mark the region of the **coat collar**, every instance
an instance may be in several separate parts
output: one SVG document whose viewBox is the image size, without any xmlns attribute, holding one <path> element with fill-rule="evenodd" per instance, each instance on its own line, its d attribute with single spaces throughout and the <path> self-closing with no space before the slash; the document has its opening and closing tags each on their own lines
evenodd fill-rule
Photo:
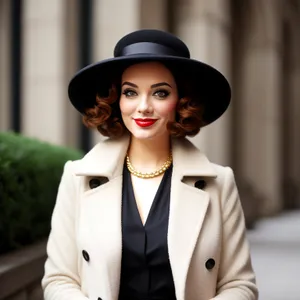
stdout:
<svg viewBox="0 0 300 300">
<path fill-rule="evenodd" d="M 80 160 L 76 162 L 75 171 L 75 175 L 84 176 L 102 176 L 111 179 L 116 177 L 122 174 L 123 165 L 127 150 L 129 145 L 130 139 L 128 135 L 125 135 L 117 140 L 109 139 L 99 143 L 92 149 Z M 183 138 L 183 139 L 172 139 L 173 163 L 173 171 L 182 178 L 187 176 L 212 177 L 217 177 L 217 173 L 214 167 L 203 153 L 187 139 Z"/>
</svg>

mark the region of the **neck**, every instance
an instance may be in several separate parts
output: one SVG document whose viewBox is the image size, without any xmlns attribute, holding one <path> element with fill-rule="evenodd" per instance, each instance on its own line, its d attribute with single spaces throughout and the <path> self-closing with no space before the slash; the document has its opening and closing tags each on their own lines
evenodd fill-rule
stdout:
<svg viewBox="0 0 300 300">
<path fill-rule="evenodd" d="M 146 140 L 136 139 L 132 135 L 130 145 L 128 152 L 129 158 L 130 156 L 130 161 L 134 168 L 141 172 L 151 172 L 156 170 L 162 166 L 166 161 L 170 155 L 170 151 L 171 145 L 170 138 L 163 138 L 159 140 Z"/>
</svg>

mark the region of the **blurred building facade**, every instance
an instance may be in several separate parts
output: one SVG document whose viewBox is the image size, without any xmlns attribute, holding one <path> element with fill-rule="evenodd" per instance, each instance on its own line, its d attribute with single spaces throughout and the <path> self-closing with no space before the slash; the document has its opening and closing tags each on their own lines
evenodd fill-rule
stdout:
<svg viewBox="0 0 300 300">
<path fill-rule="evenodd" d="M 300 137 L 298 133 L 300 126 L 300 0 L 104 0 L 0 0 L 0 131 L 11 130 L 57 144 L 82 148 L 86 151 L 101 138 L 97 133 L 91 133 L 82 126 L 80 117 L 70 104 L 67 97 L 67 85 L 72 75 L 80 68 L 90 63 L 112 56 L 113 47 L 120 37 L 131 31 L 142 28 L 153 28 L 162 29 L 176 34 L 186 42 L 190 49 L 192 57 L 213 65 L 229 79 L 233 90 L 232 107 L 220 120 L 202 130 L 200 134 L 191 139 L 214 162 L 231 166 L 234 170 L 248 222 L 260 216 L 274 215 L 285 209 L 300 208 Z"/>
</svg>

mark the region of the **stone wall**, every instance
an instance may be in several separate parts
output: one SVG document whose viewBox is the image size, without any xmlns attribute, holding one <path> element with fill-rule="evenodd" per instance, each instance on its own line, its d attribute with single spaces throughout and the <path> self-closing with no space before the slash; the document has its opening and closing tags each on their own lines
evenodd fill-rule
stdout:
<svg viewBox="0 0 300 300">
<path fill-rule="evenodd" d="M 42 241 L 38 243 L 17 251 L 4 255 L 0 256 L 0 300 L 42 300 L 43 298 L 41 286 L 41 281 L 44 271 L 44 264 L 46 257 L 46 241 Z"/>
</svg>

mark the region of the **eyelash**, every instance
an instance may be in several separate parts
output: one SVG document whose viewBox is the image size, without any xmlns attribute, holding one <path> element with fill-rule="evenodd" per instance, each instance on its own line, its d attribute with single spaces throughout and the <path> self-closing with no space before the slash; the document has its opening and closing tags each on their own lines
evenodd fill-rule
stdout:
<svg viewBox="0 0 300 300">
<path fill-rule="evenodd" d="M 163 90 L 158 90 L 153 94 L 162 93 L 165 95 L 161 97 L 157 96 L 160 98 L 167 98 L 170 94 L 170 92 L 166 90 L 165 90 L 161 89 Z"/>
<path fill-rule="evenodd" d="M 121 93 L 127 97 L 132 97 L 136 95 L 137 93 L 133 90 L 129 89 L 126 89 Z M 163 93 L 165 95 L 161 96 L 156 96 L 159 98 L 164 99 L 168 97 L 170 93 L 169 91 L 161 89 L 162 90 L 158 90 L 154 92 L 154 95 L 159 93 Z M 131 93 L 136 94 L 134 95 L 128 96 L 128 93 Z"/>
<path fill-rule="evenodd" d="M 129 93 L 134 93 L 135 94 L 137 93 L 133 90 L 129 89 L 125 89 L 122 93 L 124 95 L 128 97 L 133 97 L 131 96 L 126 95 Z"/>
</svg>

